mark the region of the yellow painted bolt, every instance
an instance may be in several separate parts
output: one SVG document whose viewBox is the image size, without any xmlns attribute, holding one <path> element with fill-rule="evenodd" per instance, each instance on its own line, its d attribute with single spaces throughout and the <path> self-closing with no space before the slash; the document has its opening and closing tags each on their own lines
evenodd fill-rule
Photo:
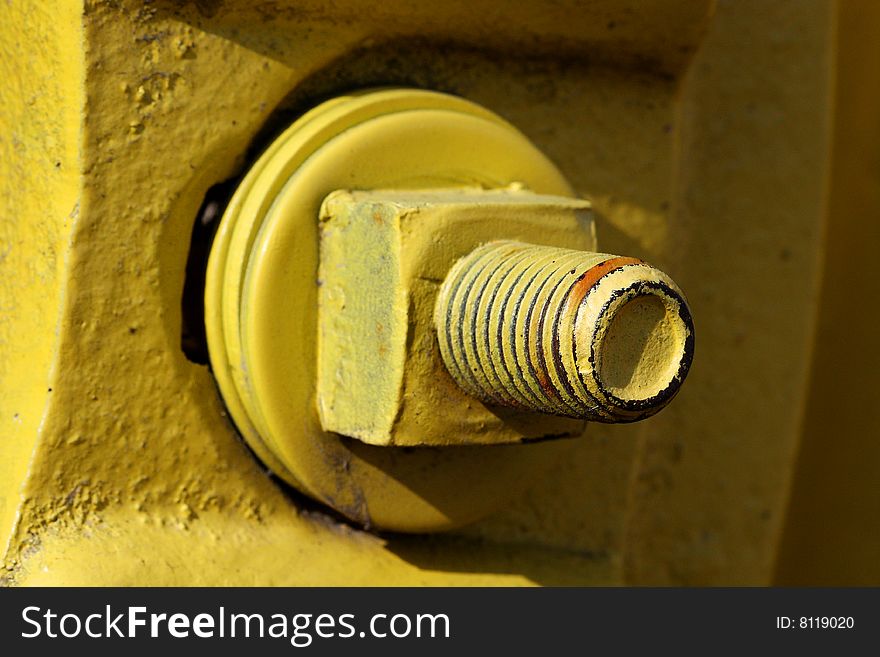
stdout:
<svg viewBox="0 0 880 657">
<path fill-rule="evenodd" d="M 533 245 L 511 241 L 497 241 L 479 247 L 453 265 L 440 289 L 434 319 L 442 359 L 453 378 L 463 389 L 486 403 L 603 422 L 632 422 L 656 413 L 674 397 L 689 370 L 694 348 L 693 322 L 683 293 L 665 273 L 637 259 Z"/>
</svg>

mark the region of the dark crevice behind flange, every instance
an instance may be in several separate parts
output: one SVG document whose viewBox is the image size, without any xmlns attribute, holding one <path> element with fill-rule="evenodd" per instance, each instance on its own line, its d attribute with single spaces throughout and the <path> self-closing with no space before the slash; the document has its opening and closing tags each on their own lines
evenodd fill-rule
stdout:
<svg viewBox="0 0 880 657">
<path fill-rule="evenodd" d="M 182 317 L 181 348 L 187 359 L 198 364 L 205 365 L 209 363 L 209 357 L 205 325 L 204 295 L 207 265 L 212 243 L 223 213 L 240 179 L 238 177 L 216 184 L 208 189 L 193 226 L 188 257 L 185 270 L 185 278 L 182 299 Z"/>
</svg>

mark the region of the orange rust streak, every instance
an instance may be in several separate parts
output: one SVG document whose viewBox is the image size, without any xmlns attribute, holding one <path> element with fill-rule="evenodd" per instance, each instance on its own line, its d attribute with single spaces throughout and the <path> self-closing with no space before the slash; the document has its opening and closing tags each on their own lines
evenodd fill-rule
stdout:
<svg viewBox="0 0 880 657">
<path fill-rule="evenodd" d="M 581 302 L 588 293 L 599 281 L 603 277 L 612 271 L 624 266 L 639 264 L 646 264 L 642 260 L 630 257 L 613 257 L 594 266 L 585 272 L 575 283 L 566 301 L 566 312 L 573 311 Z"/>
<path fill-rule="evenodd" d="M 535 368 L 535 372 L 538 383 L 544 392 L 551 397 L 559 399 L 558 393 L 555 388 L 539 368 Z"/>
</svg>

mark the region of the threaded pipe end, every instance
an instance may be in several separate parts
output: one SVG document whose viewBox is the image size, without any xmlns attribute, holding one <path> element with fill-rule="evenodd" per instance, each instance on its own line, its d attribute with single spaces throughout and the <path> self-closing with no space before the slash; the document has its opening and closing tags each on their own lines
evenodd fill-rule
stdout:
<svg viewBox="0 0 880 657">
<path fill-rule="evenodd" d="M 631 422 L 654 414 L 673 398 L 687 374 L 693 355 L 694 334 L 691 316 L 682 292 L 665 273 L 637 259 L 533 245 L 512 241 L 496 241 L 479 247 L 453 265 L 440 289 L 434 319 L 442 360 L 459 387 L 486 403 L 603 422 Z"/>
</svg>

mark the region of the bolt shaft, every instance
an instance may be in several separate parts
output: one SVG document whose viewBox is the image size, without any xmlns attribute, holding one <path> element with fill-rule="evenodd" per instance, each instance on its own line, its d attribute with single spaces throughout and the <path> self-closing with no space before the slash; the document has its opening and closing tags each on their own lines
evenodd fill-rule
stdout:
<svg viewBox="0 0 880 657">
<path fill-rule="evenodd" d="M 440 289 L 435 310 L 435 323 L 441 355 L 450 375 L 466 391 L 486 403 L 604 422 L 628 422 L 652 415 L 672 399 L 686 375 L 693 352 L 693 325 L 683 294 L 668 276 L 638 259 L 532 245 L 511 241 L 498 241 L 481 246 L 454 264 Z"/>
</svg>

